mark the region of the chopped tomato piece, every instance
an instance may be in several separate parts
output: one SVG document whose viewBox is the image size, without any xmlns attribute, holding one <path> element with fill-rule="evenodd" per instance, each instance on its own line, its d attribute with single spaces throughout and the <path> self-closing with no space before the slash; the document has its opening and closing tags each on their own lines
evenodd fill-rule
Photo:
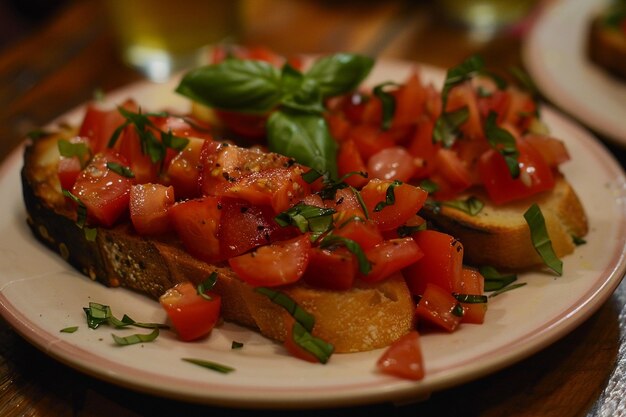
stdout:
<svg viewBox="0 0 626 417">
<path fill-rule="evenodd" d="M 78 135 L 89 138 L 91 144 L 92 152 L 97 153 L 105 150 L 115 130 L 125 122 L 124 116 L 119 112 L 117 108 L 103 108 L 97 104 L 91 103 L 87 108 L 79 129 Z M 138 111 L 138 104 L 132 100 L 127 100 L 120 106 L 131 111 Z"/>
<path fill-rule="evenodd" d="M 137 184 L 131 186 L 129 207 L 131 220 L 135 229 L 139 234 L 146 235 L 162 234 L 170 231 L 171 227 L 168 211 L 175 203 L 174 188 L 170 186 L 166 186 L 159 184 Z"/>
<path fill-rule="evenodd" d="M 268 206 L 256 206 L 242 200 L 227 198 L 223 198 L 220 203 L 221 211 L 221 219 L 218 232 L 220 252 L 226 258 L 240 255 L 258 246 L 294 237 L 297 229 L 293 227 L 282 227 L 274 220 L 275 212 Z"/>
<path fill-rule="evenodd" d="M 77 178 L 71 192 L 83 203 L 87 210 L 87 218 L 100 225 L 111 226 L 128 210 L 130 195 L 131 179 L 119 174 L 108 167 L 107 163 L 114 163 L 127 168 L 128 164 L 124 158 L 110 150 L 94 156 L 90 162 Z"/>
<path fill-rule="evenodd" d="M 372 266 L 371 270 L 367 275 L 359 274 L 360 278 L 366 282 L 376 282 L 386 278 L 421 259 L 424 253 L 411 237 L 402 238 L 387 240 L 366 251 L 366 256 Z"/>
<path fill-rule="evenodd" d="M 419 333 L 413 330 L 392 343 L 384 352 L 377 362 L 377 367 L 381 372 L 395 376 L 412 380 L 421 380 L 424 376 L 424 366 Z"/>
<path fill-rule="evenodd" d="M 429 323 L 450 332 L 454 331 L 460 323 L 463 315 L 463 309 L 458 301 L 451 293 L 435 284 L 428 283 L 416 308 L 416 312 L 418 320 L 423 319 Z"/>
<path fill-rule="evenodd" d="M 421 82 L 419 72 L 413 71 L 403 85 L 394 93 L 395 99 L 395 109 L 393 121 L 393 126 L 407 125 L 412 124 L 423 114 L 426 98 L 426 92 Z"/>
<path fill-rule="evenodd" d="M 276 286 L 288 284 L 298 281 L 302 276 L 309 262 L 309 252 L 311 245 L 309 236 L 305 234 L 286 241 L 281 241 L 260 247 L 252 252 L 228 259 L 231 269 L 243 280 L 253 286 Z"/>
<path fill-rule="evenodd" d="M 473 268 L 463 267 L 460 287 L 455 292 L 466 295 L 483 295 L 484 291 L 484 278 L 479 271 Z M 464 313 L 461 321 L 466 323 L 483 324 L 488 304 L 486 303 L 461 303 L 464 310 Z"/>
<path fill-rule="evenodd" d="M 420 260 L 404 269 L 403 274 L 412 293 L 420 296 L 424 291 L 428 283 L 433 283 L 451 293 L 456 290 L 459 286 L 463 264 L 463 246 L 457 239 L 447 234 L 433 230 L 423 230 L 412 234 L 413 238 L 424 254 Z"/>
<path fill-rule="evenodd" d="M 463 163 L 456 152 L 450 149 L 441 148 L 437 151 L 436 158 L 436 163 L 437 171 L 456 193 L 463 191 L 472 185 L 471 173 Z"/>
<path fill-rule="evenodd" d="M 459 127 L 465 137 L 471 140 L 484 138 L 484 131 L 478 104 L 477 99 L 477 94 L 470 81 L 455 85 L 449 92 L 445 112 L 452 112 L 460 110 L 464 108 L 468 110 L 468 119 Z"/>
<path fill-rule="evenodd" d="M 302 279 L 308 284 L 315 287 L 339 291 L 349 290 L 352 287 L 356 273 L 356 263 L 352 254 L 346 248 L 337 248 L 333 250 L 323 249 L 315 247 L 310 249 L 309 258 L 309 262 Z"/>
<path fill-rule="evenodd" d="M 211 292 L 207 292 L 208 299 L 199 295 L 195 286 L 189 282 L 182 282 L 165 292 L 159 299 L 160 303 L 166 312 L 180 339 L 186 341 L 196 340 L 209 334 L 217 323 L 220 315 L 221 301 L 221 297 L 217 294 Z"/>
<path fill-rule="evenodd" d="M 220 198 L 207 196 L 199 199 L 182 201 L 172 206 L 168 211 L 171 223 L 174 229 L 181 240 L 186 250 L 192 255 L 206 262 L 215 262 L 223 259 L 220 248 L 220 242 L 218 239 L 218 232 L 220 221 L 222 214 Z"/>
<path fill-rule="evenodd" d="M 481 156 L 478 166 L 481 179 L 490 198 L 496 204 L 502 204 L 534 195 L 541 192 L 551 190 L 554 186 L 555 181 L 551 169 L 538 151 L 522 139 L 516 141 L 519 154 L 518 160 L 520 169 L 519 178 L 513 178 L 503 156 L 496 149 L 491 149 Z"/>
<path fill-rule="evenodd" d="M 535 134 L 529 134 L 524 136 L 523 140 L 539 152 L 539 153 L 550 167 L 555 167 L 569 160 L 570 156 L 566 147 L 563 141 L 547 136 Z"/>
<path fill-rule="evenodd" d="M 340 143 L 337 158 L 338 172 L 340 177 L 346 176 L 347 174 L 361 172 L 366 173 L 367 169 L 354 141 L 349 139 Z M 367 183 L 367 178 L 362 175 L 357 174 L 348 176 L 344 180 L 345 182 L 353 187 L 360 188 Z"/>
<path fill-rule="evenodd" d="M 441 146 L 439 143 L 435 144 L 432 139 L 434 126 L 434 120 L 424 117 L 417 121 L 415 132 L 407 145 L 407 150 L 414 158 L 416 168 L 413 177 L 420 179 L 429 177 L 435 169 L 435 158 L 437 151 Z"/>
<path fill-rule="evenodd" d="M 336 224 L 342 224 L 351 219 L 357 217 L 361 219 L 365 219 L 365 215 L 362 207 L 354 191 L 348 188 L 337 190 L 334 201 L 327 201 L 327 206 L 336 210 L 337 212 L 334 216 L 334 220 Z"/>
<path fill-rule="evenodd" d="M 368 220 L 358 219 L 354 219 L 348 220 L 344 223 L 339 225 L 333 230 L 333 234 L 347 238 L 356 242 L 365 251 L 383 242 L 383 237 L 376 224 Z"/>
<path fill-rule="evenodd" d="M 390 132 L 384 132 L 380 130 L 379 125 L 369 124 L 361 124 L 353 127 L 347 136 L 347 140 L 353 140 L 363 160 L 366 161 L 373 155 L 386 148 L 388 148 L 396 145 L 396 142 L 393 136 Z"/>
<path fill-rule="evenodd" d="M 387 199 L 387 191 L 393 181 L 385 181 L 377 179 L 372 179 L 361 191 L 362 198 L 369 212 L 370 217 L 378 226 L 381 231 L 385 231 L 394 229 L 404 224 L 407 220 L 415 215 L 420 210 L 427 198 L 427 192 L 418 187 L 403 183 L 393 187 L 394 202 L 389 204 L 384 204 Z M 379 203 L 385 206 L 377 210 L 376 208 Z"/>
<path fill-rule="evenodd" d="M 190 137 L 187 146 L 172 159 L 169 164 L 166 173 L 170 184 L 175 188 L 178 199 L 188 198 L 194 198 L 199 196 L 200 190 L 199 180 L 200 178 L 200 157 L 202 149 L 205 144 L 205 139 Z"/>
<path fill-rule="evenodd" d="M 77 178 L 84 166 L 89 160 L 91 156 L 90 145 L 88 138 L 81 136 L 74 136 L 67 141 L 72 145 L 77 147 L 84 146 L 86 154 L 82 155 L 65 156 L 61 155 L 59 161 L 57 172 L 62 189 L 67 190 L 71 190 Z"/>
<path fill-rule="evenodd" d="M 397 180 L 405 182 L 412 178 L 416 170 L 415 160 L 404 147 L 394 146 L 382 150 L 371 156 L 367 164 L 367 171 L 371 178 L 377 178 L 385 180 Z"/>
<path fill-rule="evenodd" d="M 134 125 L 129 125 L 124 128 L 116 143 L 116 146 L 120 154 L 124 156 L 129 162 L 129 166 L 134 174 L 136 183 L 157 182 L 159 171 L 159 162 L 153 162 L 150 155 L 144 152 L 144 146 L 142 145 L 140 137 Z"/>
</svg>

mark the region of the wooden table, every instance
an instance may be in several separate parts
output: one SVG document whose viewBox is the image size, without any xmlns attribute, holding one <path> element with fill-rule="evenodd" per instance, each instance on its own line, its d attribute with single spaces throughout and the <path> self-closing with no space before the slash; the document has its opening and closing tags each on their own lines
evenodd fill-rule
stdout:
<svg viewBox="0 0 626 417">
<path fill-rule="evenodd" d="M 622 283 L 613 296 L 589 320 L 558 342 L 518 364 L 476 381 L 435 394 L 427 401 L 404 406 L 381 404 L 349 409 L 351 415 L 384 413 L 409 415 L 522 416 L 626 416 L 626 283 Z M 328 1 L 252 0 L 239 39 L 269 46 L 282 53 L 353 51 L 384 58 L 410 59 L 449 68 L 474 52 L 480 52 L 491 65 L 500 67 L 521 66 L 520 47 L 522 30 L 504 32 L 489 40 L 472 40 L 465 29 L 445 22 L 429 1 Z M 0 158 L 4 157 L 17 146 L 24 134 L 90 98 L 96 89 L 107 91 L 141 79 L 141 75 L 121 62 L 106 21 L 102 17 L 101 2 L 87 0 L 68 3 L 51 21 L 32 36 L 0 53 Z M 131 391 L 91 378 L 55 362 L 17 335 L 4 320 L 0 318 L 0 416 L 83 416 L 214 415 L 287 415 L 287 411 L 230 410 L 177 402 Z M 623 149 L 609 146 L 623 164 L 626 160 Z M 326 410 L 324 415 L 344 415 L 348 410 Z M 318 415 L 323 411 L 302 411 L 298 415 Z"/>
</svg>

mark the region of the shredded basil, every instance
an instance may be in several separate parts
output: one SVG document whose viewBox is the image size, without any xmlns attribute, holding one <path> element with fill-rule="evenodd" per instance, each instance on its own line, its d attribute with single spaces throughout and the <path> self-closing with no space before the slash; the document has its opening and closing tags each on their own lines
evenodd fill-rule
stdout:
<svg viewBox="0 0 626 417">
<path fill-rule="evenodd" d="M 292 299 L 287 294 L 264 287 L 256 287 L 255 291 L 268 297 L 273 302 L 281 306 L 298 322 L 308 331 L 312 331 L 315 321 L 315 317 L 303 309 Z"/>
<path fill-rule="evenodd" d="M 157 326 L 153 331 L 147 334 L 133 334 L 129 336 L 123 337 L 118 336 L 112 333 L 112 336 L 116 344 L 123 346 L 132 345 L 142 343 L 151 342 L 155 340 L 159 335 L 159 329 Z"/>
<path fill-rule="evenodd" d="M 524 283 L 519 283 L 511 285 L 509 285 L 498 290 L 494 292 L 489 295 L 490 298 L 493 297 L 497 296 L 505 292 L 516 289 L 522 287 L 526 285 L 525 281 Z"/>
<path fill-rule="evenodd" d="M 457 110 L 449 112 L 443 112 L 436 121 L 433 131 L 433 142 L 440 143 L 446 148 L 450 148 L 455 142 L 460 130 L 460 127 L 469 119 L 469 111 L 467 107 L 463 107 Z"/>
<path fill-rule="evenodd" d="M 334 346 L 320 338 L 314 336 L 303 326 L 299 322 L 295 321 L 292 329 L 293 341 L 299 346 L 308 352 L 312 354 L 323 364 L 327 363 L 329 359 L 334 351 Z"/>
<path fill-rule="evenodd" d="M 403 225 L 397 228 L 397 232 L 398 236 L 402 238 L 410 236 L 415 233 L 419 231 L 425 230 L 427 229 L 427 225 L 425 222 L 419 225 L 415 226 L 413 226 Z"/>
<path fill-rule="evenodd" d="M 380 201 L 382 202 L 377 203 L 374 209 L 374 212 L 379 212 L 388 206 L 395 204 L 395 193 L 394 191 L 396 187 L 401 185 L 403 183 L 398 180 L 394 180 L 388 187 L 386 191 L 386 196 L 385 201 Z"/>
<path fill-rule="evenodd" d="M 163 329 L 169 329 L 168 325 L 156 323 L 145 323 L 137 322 L 126 315 L 123 316 L 122 320 L 117 319 L 112 313 L 110 306 L 94 302 L 90 302 L 88 307 L 84 307 L 83 310 L 85 312 L 87 321 L 88 327 L 92 329 L 96 329 L 101 325 L 106 324 L 118 328 L 123 328 L 129 326 L 133 326 L 142 328 Z"/>
<path fill-rule="evenodd" d="M 396 86 L 399 84 L 392 82 L 385 82 L 374 87 L 373 94 L 381 101 L 382 107 L 382 130 L 389 130 L 391 126 L 395 112 L 396 106 L 395 96 L 394 96 L 386 91 L 385 88 L 389 86 Z"/>
<path fill-rule="evenodd" d="M 43 130 L 39 129 L 28 132 L 26 135 L 26 137 L 32 140 L 36 140 L 49 134 L 49 133 Z"/>
<path fill-rule="evenodd" d="M 244 344 L 240 342 L 236 341 L 232 341 L 231 345 L 231 349 L 239 349 L 243 348 Z"/>
<path fill-rule="evenodd" d="M 502 128 L 497 125 L 497 113 L 490 111 L 487 118 L 485 126 L 485 134 L 490 145 L 500 153 L 504 158 L 512 178 L 518 178 L 520 174 L 520 170 L 518 158 L 519 156 L 519 152 L 517 148 L 515 137 L 508 131 Z"/>
<path fill-rule="evenodd" d="M 464 310 L 460 303 L 457 303 L 452 310 L 451 313 L 455 316 L 459 317 L 463 317 L 464 315 Z"/>
<path fill-rule="evenodd" d="M 429 179 L 424 179 L 419 183 L 419 187 L 425 191 L 430 194 L 435 192 L 439 190 L 439 185 L 433 181 Z"/>
<path fill-rule="evenodd" d="M 212 297 L 205 293 L 211 290 L 216 284 L 218 277 L 218 275 L 214 270 L 204 281 L 197 285 L 196 289 L 198 295 L 207 300 L 211 301 Z"/>
<path fill-rule="evenodd" d="M 587 243 L 585 239 L 581 237 L 577 236 L 572 236 L 573 242 L 576 246 L 578 246 L 583 245 Z"/>
<path fill-rule="evenodd" d="M 496 291 L 501 289 L 509 285 L 517 280 L 517 274 L 503 274 L 499 273 L 496 269 L 490 266 L 483 266 L 479 268 L 479 273 L 483 276 L 484 280 L 484 291 L 487 292 Z"/>
<path fill-rule="evenodd" d="M 221 373 L 226 374 L 235 371 L 235 368 L 225 365 L 210 361 L 200 359 L 190 358 L 182 358 L 182 360 L 202 367 L 211 370 Z"/>
<path fill-rule="evenodd" d="M 107 168 L 121 176 L 128 178 L 133 178 L 136 176 L 135 175 L 131 169 L 127 166 L 125 166 L 116 162 L 107 162 L 106 164 Z"/>
<path fill-rule="evenodd" d="M 83 230 L 85 237 L 88 241 L 95 241 L 97 234 L 97 228 L 90 228 L 86 226 L 87 216 L 87 209 L 83 202 L 76 196 L 67 190 L 63 189 L 62 194 L 66 197 L 70 198 L 76 205 L 77 215 L 76 225 Z"/>
<path fill-rule="evenodd" d="M 76 157 L 81 161 L 81 164 L 86 160 L 89 154 L 89 149 L 86 143 L 82 142 L 73 143 L 68 140 L 64 139 L 60 139 L 57 143 L 58 150 L 61 156 L 69 158 Z"/>
<path fill-rule="evenodd" d="M 473 304 L 480 304 L 487 303 L 488 301 L 488 297 L 484 295 L 462 294 L 454 293 L 453 295 L 457 300 L 458 301 L 462 303 Z"/>
<path fill-rule="evenodd" d="M 71 327 L 67 327 L 60 330 L 60 332 L 65 333 L 73 333 L 77 331 L 79 327 L 77 326 L 69 326 Z"/>
<path fill-rule="evenodd" d="M 367 275 L 371 271 L 372 267 L 363 250 L 359 244 L 353 240 L 337 235 L 329 234 L 322 239 L 320 243 L 320 248 L 329 248 L 341 246 L 346 247 L 350 252 L 356 256 L 359 270 L 362 274 Z"/>
<path fill-rule="evenodd" d="M 470 196 L 465 199 L 451 200 L 440 202 L 440 205 L 454 208 L 464 212 L 472 216 L 477 215 L 483 209 L 484 205 L 483 201 L 474 196 Z"/>
<path fill-rule="evenodd" d="M 287 210 L 278 214 L 274 219 L 282 227 L 291 226 L 295 226 L 303 233 L 312 232 L 312 240 L 316 240 L 317 238 L 331 229 L 333 225 L 333 215 L 337 210 L 309 205 L 303 203 L 299 203 Z"/>
<path fill-rule="evenodd" d="M 542 259 L 545 265 L 547 266 L 560 276 L 562 275 L 563 263 L 557 256 L 553 248 L 546 226 L 544 217 L 539 206 L 535 203 L 523 214 L 529 228 L 533 245 L 535 249 Z"/>
</svg>

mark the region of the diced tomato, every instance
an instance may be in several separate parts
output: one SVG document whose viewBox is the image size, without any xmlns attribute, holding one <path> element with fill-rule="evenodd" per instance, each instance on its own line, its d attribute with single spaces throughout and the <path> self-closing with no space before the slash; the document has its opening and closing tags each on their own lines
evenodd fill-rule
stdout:
<svg viewBox="0 0 626 417">
<path fill-rule="evenodd" d="M 481 179 L 490 198 L 496 204 L 502 204 L 534 195 L 541 192 L 552 190 L 555 181 L 551 169 L 538 151 L 522 139 L 518 139 L 516 142 L 519 153 L 518 159 L 520 170 L 519 178 L 512 178 L 508 167 L 502 155 L 496 149 L 491 149 L 481 156 L 478 166 Z"/>
<path fill-rule="evenodd" d="M 131 125 L 125 127 L 117 141 L 116 146 L 120 154 L 124 156 L 129 162 L 129 166 L 135 176 L 135 182 L 140 183 L 157 182 L 159 167 L 158 163 L 153 163 L 149 154 L 144 152 L 144 148 L 135 126 Z"/>
<path fill-rule="evenodd" d="M 296 229 L 292 227 L 282 227 L 274 220 L 275 212 L 268 206 L 256 206 L 242 200 L 223 198 L 221 202 L 221 219 L 218 232 L 220 252 L 226 258 L 240 255 L 258 246 L 294 237 Z"/>
<path fill-rule="evenodd" d="M 199 339 L 208 335 L 216 325 L 220 316 L 221 298 L 218 294 L 207 292 L 206 294 L 210 299 L 205 298 L 198 294 L 195 286 L 189 282 L 182 282 L 165 292 L 159 299 L 160 303 L 166 312 L 180 339 L 184 341 L 190 341 Z"/>
<path fill-rule="evenodd" d="M 394 146 L 382 150 L 370 157 L 367 164 L 367 171 L 371 178 L 377 178 L 385 180 L 397 180 L 405 182 L 412 178 L 416 170 L 416 165 L 415 160 L 407 150 L 403 147 L 398 146 Z"/>
<path fill-rule="evenodd" d="M 458 294 L 475 295 L 483 295 L 484 291 L 484 278 L 479 271 L 473 268 L 464 267 L 462 271 L 462 275 L 459 288 L 455 290 Z M 483 324 L 488 304 L 486 303 L 461 303 L 464 310 L 464 313 L 461 322 L 468 323 Z"/>
<path fill-rule="evenodd" d="M 387 190 L 393 181 L 385 181 L 377 179 L 372 179 L 361 191 L 361 196 L 369 212 L 370 217 L 378 226 L 381 231 L 385 231 L 394 229 L 404 224 L 407 220 L 415 215 L 420 210 L 427 198 L 427 192 L 418 187 L 403 183 L 393 188 L 395 203 L 384 206 L 381 210 L 376 211 L 376 206 L 380 203 L 386 201 L 386 196 Z"/>
<path fill-rule="evenodd" d="M 177 154 L 170 162 L 166 172 L 170 184 L 175 188 L 177 197 L 181 199 L 198 197 L 200 192 L 200 159 L 201 151 L 205 143 L 205 139 L 190 137 L 186 148 Z"/>
<path fill-rule="evenodd" d="M 343 178 L 345 175 L 358 172 L 367 173 L 367 169 L 354 141 L 349 139 L 348 139 L 340 143 L 337 157 L 338 175 Z M 360 188 L 368 182 L 367 177 L 357 174 L 355 175 L 351 175 L 345 178 L 344 182 L 356 188 Z"/>
<path fill-rule="evenodd" d="M 328 113 L 324 116 L 326 121 L 330 132 L 332 137 L 338 142 L 343 142 L 351 127 L 351 124 L 342 114 L 338 113 Z"/>
<path fill-rule="evenodd" d="M 382 106 L 380 100 L 375 98 L 369 94 L 362 92 L 355 92 L 342 97 L 340 104 L 338 105 L 339 109 L 353 125 L 364 124 L 370 124 L 376 126 L 380 126 L 382 119 Z"/>
<path fill-rule="evenodd" d="M 109 149 L 94 156 L 90 162 L 78 176 L 72 188 L 72 193 L 86 206 L 88 219 L 100 225 L 111 226 L 128 210 L 132 180 L 115 172 L 107 167 L 107 163 L 115 163 L 127 167 L 129 163 L 122 157 Z"/>
<path fill-rule="evenodd" d="M 272 207 L 275 213 L 279 213 L 289 208 L 302 199 L 306 195 L 310 193 L 310 186 L 302 178 L 302 170 L 298 166 L 293 168 L 269 168 L 258 172 L 254 172 L 240 177 L 230 182 L 223 183 L 214 191 L 218 195 L 222 195 L 228 197 L 241 199 L 249 202 L 255 205 L 268 205 Z"/>
<path fill-rule="evenodd" d="M 182 117 L 182 116 L 171 116 L 159 117 L 152 117 L 151 120 L 158 130 L 167 133 L 169 132 L 175 136 L 183 138 L 195 138 L 209 140 L 214 140 L 210 130 L 210 125 L 191 116 Z"/>
<path fill-rule="evenodd" d="M 430 324 L 434 325 L 449 332 L 454 331 L 460 323 L 463 315 L 463 309 L 457 300 L 451 293 L 435 284 L 428 283 L 416 308 L 416 314 L 419 320 L 424 319 Z"/>
<path fill-rule="evenodd" d="M 337 248 L 333 250 L 323 249 L 314 247 L 310 249 L 309 258 L 309 262 L 302 278 L 306 283 L 312 286 L 331 290 L 342 291 L 348 290 L 352 287 L 356 273 L 356 264 L 353 255 L 345 248 Z"/>
<path fill-rule="evenodd" d="M 394 341 L 384 352 L 377 362 L 377 367 L 381 372 L 395 376 L 412 380 L 421 380 L 424 376 L 424 365 L 419 333 L 412 329 L 410 332 Z"/>
<path fill-rule="evenodd" d="M 192 255 L 206 262 L 214 262 L 224 259 L 221 253 L 218 237 L 218 231 L 222 214 L 220 198 L 207 196 L 199 199 L 182 201 L 175 204 L 168 211 L 171 223 L 174 229 L 181 240 L 186 250 Z"/>
<path fill-rule="evenodd" d="M 506 90 L 510 97 L 509 105 L 502 121 L 502 123 L 510 124 L 516 127 L 521 131 L 525 131 L 534 117 L 537 109 L 536 103 L 530 94 L 515 87 L 511 86 Z"/>
<path fill-rule="evenodd" d="M 222 123 L 227 128 L 237 135 L 247 139 L 257 140 L 258 141 L 266 136 L 266 125 L 269 114 L 267 113 L 258 114 L 254 113 L 245 113 L 233 111 L 214 109 L 215 114 Z"/>
<path fill-rule="evenodd" d="M 130 202 L 129 204 L 131 221 L 135 229 L 139 234 L 146 235 L 162 234 L 171 230 L 171 225 L 167 210 L 175 204 L 174 187 L 148 183 L 132 185 L 130 191 Z"/>
<path fill-rule="evenodd" d="M 358 218 L 354 218 L 337 225 L 333 232 L 334 235 L 340 236 L 355 241 L 365 251 L 383 242 L 383 237 L 376 224 L 367 220 Z"/>
<path fill-rule="evenodd" d="M 424 117 L 418 120 L 417 127 L 413 136 L 407 145 L 407 150 L 414 158 L 416 167 L 413 176 L 419 179 L 426 178 L 431 175 L 435 168 L 435 158 L 437 151 L 441 146 L 439 143 L 435 144 L 432 138 L 434 126 L 434 120 Z"/>
<path fill-rule="evenodd" d="M 377 282 L 384 279 L 418 261 L 424 254 L 420 248 L 411 237 L 402 238 L 387 240 L 366 251 L 366 256 L 372 266 L 371 270 L 367 275 L 361 274 L 359 276 L 364 282 Z"/>
<path fill-rule="evenodd" d="M 484 138 L 484 132 L 480 113 L 477 101 L 477 95 L 470 81 L 455 86 L 449 91 L 446 108 L 446 112 L 453 112 L 461 109 L 466 108 L 468 112 L 468 119 L 459 127 L 465 137 L 471 140 Z"/>
<path fill-rule="evenodd" d="M 334 201 L 327 201 L 327 207 L 334 209 L 338 212 L 334 216 L 334 220 L 336 224 L 342 224 L 351 219 L 357 217 L 361 219 L 365 219 L 365 215 L 362 207 L 354 191 L 349 188 L 337 190 Z"/>
<path fill-rule="evenodd" d="M 407 125 L 415 123 L 418 118 L 423 114 L 426 98 L 426 92 L 422 83 L 418 72 L 413 71 L 402 86 L 395 92 L 395 109 L 393 121 L 393 126 Z"/>
<path fill-rule="evenodd" d="M 380 130 L 379 125 L 369 124 L 361 124 L 353 127 L 347 136 L 346 140 L 353 140 L 363 160 L 366 161 L 373 155 L 386 148 L 393 147 L 396 143 L 393 135 L 389 132 L 384 132 Z"/>
<path fill-rule="evenodd" d="M 436 163 L 437 171 L 455 192 L 460 192 L 465 190 L 472 185 L 471 173 L 463 163 L 456 152 L 450 149 L 441 148 L 437 151 L 436 158 Z"/>
<path fill-rule="evenodd" d="M 528 134 L 521 139 L 523 140 L 539 152 L 548 166 L 555 167 L 569 160 L 570 156 L 565 144 L 560 140 L 549 136 L 534 134 Z"/>
<path fill-rule="evenodd" d="M 428 283 L 433 283 L 451 293 L 459 287 L 463 264 L 463 246 L 458 240 L 447 234 L 433 230 L 423 230 L 412 234 L 413 238 L 424 254 L 421 259 L 403 270 L 403 274 L 412 293 L 420 296 L 424 291 Z"/>
<path fill-rule="evenodd" d="M 79 129 L 78 135 L 89 138 L 93 154 L 103 151 L 107 146 L 115 130 L 125 122 L 124 116 L 119 112 L 117 108 L 110 109 L 102 108 L 97 104 L 93 103 L 87 106 L 85 114 Z M 127 100 L 120 106 L 131 111 L 138 111 L 138 104 L 132 100 Z"/>
<path fill-rule="evenodd" d="M 203 195 L 215 195 L 217 189 L 231 183 L 244 176 L 255 172 L 259 172 L 271 168 L 288 168 L 294 166 L 294 161 L 290 158 L 274 153 L 264 152 L 257 148 L 245 148 L 218 142 L 207 142 L 201 152 L 201 162 L 202 166 L 201 179 L 201 191 Z"/>
<path fill-rule="evenodd" d="M 276 286 L 294 283 L 301 278 L 309 262 L 309 253 L 311 246 L 309 235 L 307 233 L 292 239 L 273 243 L 259 247 L 252 252 L 228 259 L 229 265 L 238 276 L 247 283 L 253 286 Z"/>
</svg>

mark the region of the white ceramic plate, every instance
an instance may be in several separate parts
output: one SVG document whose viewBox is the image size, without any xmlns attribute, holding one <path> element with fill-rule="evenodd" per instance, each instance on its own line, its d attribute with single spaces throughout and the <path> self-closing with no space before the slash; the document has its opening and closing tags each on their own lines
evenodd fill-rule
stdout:
<svg viewBox="0 0 626 417">
<path fill-rule="evenodd" d="M 528 71 L 541 91 L 557 106 L 608 139 L 620 145 L 626 146 L 626 81 L 621 81 L 605 72 L 590 61 L 586 56 L 587 34 L 592 16 L 606 4 L 609 0 L 564 0 L 553 2 L 538 19 L 525 41 L 523 48 L 523 57 Z"/>
<path fill-rule="evenodd" d="M 313 365 L 288 356 L 281 346 L 252 331 L 230 324 L 217 328 L 207 340 L 195 343 L 178 342 L 173 334 L 164 331 L 156 342 L 124 347 L 115 346 L 110 333 L 125 333 L 104 328 L 88 330 L 82 308 L 92 301 L 110 305 L 117 316 L 127 314 L 139 321 L 165 321 L 165 315 L 157 303 L 127 290 L 106 288 L 79 274 L 34 239 L 26 225 L 19 184 L 21 153 L 12 154 L 0 171 L 0 195 L 4 214 L 0 219 L 0 312 L 19 333 L 46 353 L 72 367 L 101 379 L 137 390 L 182 400 L 240 407 L 319 407 L 360 404 L 385 401 L 407 401 L 425 399 L 431 392 L 460 384 L 498 370 L 532 354 L 563 336 L 589 317 L 613 293 L 625 271 L 624 250 L 626 246 L 625 177 L 619 165 L 587 132 L 547 107 L 543 114 L 555 135 L 565 140 L 574 159 L 562 167 L 577 189 L 589 216 L 591 228 L 587 243 L 566 259 L 562 278 L 540 273 L 522 274 L 520 279 L 529 285 L 491 299 L 485 325 L 464 325 L 454 334 L 429 334 L 422 337 L 427 376 L 417 383 L 376 373 L 375 363 L 382 351 L 334 355 L 327 365 Z M 116 104 L 131 95 L 151 111 L 165 107 L 186 110 L 189 103 L 172 93 L 175 82 L 162 85 L 134 85 L 110 95 L 107 99 Z M 386 61 L 377 64 L 372 81 L 403 80 L 410 67 L 407 63 Z M 237 370 L 225 376 L 181 361 L 182 357 L 201 358 L 232 366 Z M 441 85 L 444 71 L 423 67 L 424 78 Z M 81 328 L 74 334 L 61 333 L 59 329 L 77 325 Z M 231 350 L 232 340 L 244 343 L 243 349 Z M 76 121 L 79 113 L 73 112 L 62 119 Z"/>
</svg>

